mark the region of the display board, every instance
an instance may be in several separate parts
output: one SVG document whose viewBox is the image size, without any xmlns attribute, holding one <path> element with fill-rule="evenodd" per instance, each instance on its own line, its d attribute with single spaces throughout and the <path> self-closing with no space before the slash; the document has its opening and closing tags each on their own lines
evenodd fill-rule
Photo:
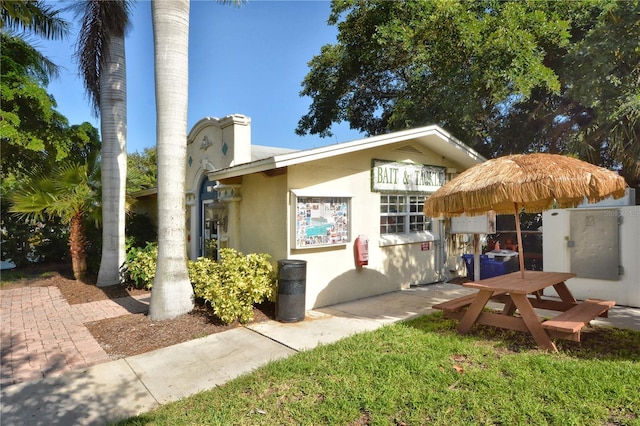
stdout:
<svg viewBox="0 0 640 426">
<path fill-rule="evenodd" d="M 350 211 L 351 197 L 315 196 L 302 196 L 294 194 L 295 243 L 295 248 L 309 248 L 325 246 L 345 244 L 350 241 Z"/>
</svg>

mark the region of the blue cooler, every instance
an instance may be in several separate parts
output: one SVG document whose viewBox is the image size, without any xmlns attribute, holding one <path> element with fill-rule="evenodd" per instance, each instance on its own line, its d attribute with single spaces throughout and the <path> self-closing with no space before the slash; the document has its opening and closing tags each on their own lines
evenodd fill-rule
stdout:
<svg viewBox="0 0 640 426">
<path fill-rule="evenodd" d="M 519 269 L 518 252 L 511 250 L 493 250 L 487 253 L 489 260 L 500 262 L 505 265 L 499 266 L 501 265 L 496 266 L 498 273 L 497 275 L 501 275 L 509 273 L 518 271 Z"/>
</svg>

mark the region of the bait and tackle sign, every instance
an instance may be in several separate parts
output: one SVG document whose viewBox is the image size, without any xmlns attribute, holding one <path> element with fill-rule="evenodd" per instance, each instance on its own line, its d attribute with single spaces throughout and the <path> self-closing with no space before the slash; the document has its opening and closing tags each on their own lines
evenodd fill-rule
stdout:
<svg viewBox="0 0 640 426">
<path fill-rule="evenodd" d="M 394 192 L 434 192 L 445 184 L 446 176 L 446 167 L 435 166 L 404 162 L 396 162 L 381 160 L 373 160 L 371 175 L 372 191 L 379 192 L 393 191 Z"/>
</svg>

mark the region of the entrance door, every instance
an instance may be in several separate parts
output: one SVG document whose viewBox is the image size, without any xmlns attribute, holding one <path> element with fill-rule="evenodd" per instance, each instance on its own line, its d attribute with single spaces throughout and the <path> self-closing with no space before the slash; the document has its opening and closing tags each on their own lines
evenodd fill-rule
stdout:
<svg viewBox="0 0 640 426">
<path fill-rule="evenodd" d="M 213 200 L 202 200 L 202 215 L 203 219 L 202 224 L 201 252 L 203 257 L 216 258 L 218 238 L 218 222 L 213 219 L 214 216 L 212 207 L 213 203 Z"/>
<path fill-rule="evenodd" d="M 216 250 L 215 246 L 215 242 L 218 238 L 217 233 L 217 225 L 213 219 L 213 213 L 211 207 L 217 197 L 217 192 L 215 189 L 215 182 L 211 181 L 205 176 L 200 186 L 199 195 L 199 200 L 200 208 L 198 214 L 198 226 L 199 238 L 198 257 L 207 257 L 211 256 L 215 257 Z"/>
</svg>

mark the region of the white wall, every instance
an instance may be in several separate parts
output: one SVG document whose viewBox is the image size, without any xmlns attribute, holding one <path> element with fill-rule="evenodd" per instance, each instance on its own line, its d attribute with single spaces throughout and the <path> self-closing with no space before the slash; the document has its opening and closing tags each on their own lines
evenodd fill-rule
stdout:
<svg viewBox="0 0 640 426">
<path fill-rule="evenodd" d="M 591 298 L 614 300 L 619 305 L 635 307 L 640 307 L 640 206 L 627 206 L 625 207 L 616 207 L 622 220 L 620 227 L 620 258 L 624 273 L 618 281 L 601 280 L 575 277 L 566 282 L 568 286 L 576 298 L 580 300 Z M 550 210 L 543 213 L 543 254 L 545 271 L 564 272 L 570 272 L 570 250 L 567 244 L 570 226 L 570 208 L 560 210 Z M 552 295 L 556 293 L 549 291 Z"/>
<path fill-rule="evenodd" d="M 244 175 L 238 188 L 240 199 L 237 204 L 239 234 L 237 241 L 229 240 L 229 245 L 245 253 L 269 253 L 275 265 L 281 259 L 307 260 L 306 290 L 306 309 L 314 308 L 389 292 L 415 284 L 426 284 L 437 280 L 440 267 L 436 266 L 437 235 L 426 233 L 410 241 L 390 245 L 381 241 L 379 228 L 380 194 L 371 190 L 371 159 L 375 158 L 397 161 L 412 161 L 425 164 L 441 165 L 441 157 L 434 155 L 422 155 L 379 148 L 287 167 L 286 174 L 270 177 L 260 173 Z M 292 235 L 294 231 L 292 197 L 292 190 L 301 190 L 309 194 L 345 196 L 351 196 L 350 225 L 351 241 L 342 245 L 304 249 L 296 249 Z M 359 234 L 367 235 L 369 239 L 369 264 L 361 268 L 356 267 L 354 256 L 354 241 Z M 420 243 L 430 241 L 428 249 Z"/>
<path fill-rule="evenodd" d="M 351 195 L 351 241 L 346 245 L 328 248 L 294 249 L 291 236 L 293 225 L 289 221 L 288 228 L 289 258 L 307 260 L 306 308 L 309 309 L 390 292 L 413 285 L 435 282 L 438 278 L 436 262 L 436 234 L 426 233 L 412 241 L 390 245 L 380 240 L 380 194 L 371 190 L 371 175 L 372 159 L 399 161 L 413 161 L 417 163 L 455 167 L 452 163 L 442 164 L 442 157 L 429 153 L 425 155 L 395 150 L 383 147 L 317 161 L 288 168 L 287 176 L 289 189 L 303 190 L 309 193 L 316 191 L 321 194 Z M 353 246 L 356 237 L 361 234 L 367 235 L 369 239 L 369 264 L 359 269 L 355 264 Z M 429 249 L 424 251 L 421 242 L 430 242 Z"/>
</svg>

